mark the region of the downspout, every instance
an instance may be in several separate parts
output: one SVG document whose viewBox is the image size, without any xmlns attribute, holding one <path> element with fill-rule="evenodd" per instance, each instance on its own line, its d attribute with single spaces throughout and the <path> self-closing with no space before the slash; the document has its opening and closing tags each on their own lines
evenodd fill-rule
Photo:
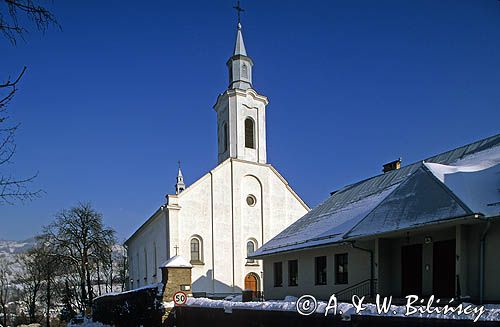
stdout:
<svg viewBox="0 0 500 327">
<path fill-rule="evenodd" d="M 211 239 L 212 247 L 211 245 L 212 267 L 212 296 L 215 296 L 216 291 L 215 288 L 215 259 L 214 231 L 214 196 L 213 179 L 213 175 L 212 171 L 210 171 L 211 191 Z"/>
<path fill-rule="evenodd" d="M 374 284 L 374 254 L 372 250 L 367 249 L 359 247 L 354 244 L 354 242 L 350 243 L 352 248 L 357 249 L 361 251 L 368 252 L 370 255 L 370 297 L 373 298 L 374 298 L 375 293 Z"/>
<path fill-rule="evenodd" d="M 490 228 L 491 224 L 489 220 L 486 222 L 486 226 L 481 236 L 480 243 L 480 259 L 479 270 L 480 268 L 479 277 L 479 300 L 480 304 L 483 304 L 484 300 L 484 294 L 485 260 L 485 249 L 486 237 Z"/>
</svg>

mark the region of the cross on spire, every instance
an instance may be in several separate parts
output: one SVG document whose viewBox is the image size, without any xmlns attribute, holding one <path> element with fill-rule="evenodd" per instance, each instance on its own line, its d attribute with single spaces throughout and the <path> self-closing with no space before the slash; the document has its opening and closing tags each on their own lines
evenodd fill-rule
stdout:
<svg viewBox="0 0 500 327">
<path fill-rule="evenodd" d="M 179 247 L 177 245 L 173 248 L 175 248 L 175 255 L 177 256 L 178 255 L 178 251 Z"/>
<path fill-rule="evenodd" d="M 236 6 L 233 6 L 233 8 L 237 11 L 238 23 L 239 25 L 240 23 L 240 19 L 241 21 L 240 16 L 241 12 L 242 12 L 246 11 L 240 6 L 240 1 L 238 0 Z"/>
</svg>

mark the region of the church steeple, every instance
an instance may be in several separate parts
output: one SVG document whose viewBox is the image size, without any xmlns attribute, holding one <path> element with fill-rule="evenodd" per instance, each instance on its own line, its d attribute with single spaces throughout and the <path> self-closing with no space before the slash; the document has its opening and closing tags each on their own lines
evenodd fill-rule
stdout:
<svg viewBox="0 0 500 327">
<path fill-rule="evenodd" d="M 186 187 L 185 186 L 181 169 L 181 165 L 179 160 L 178 165 L 178 174 L 176 180 L 175 188 L 176 190 L 176 194 L 180 194 L 183 190 L 184 191 Z"/>
<path fill-rule="evenodd" d="M 242 27 L 240 21 L 240 13 L 244 10 L 240 7 L 239 2 L 234 8 L 238 11 L 238 21 L 235 46 L 232 55 L 226 63 L 229 70 L 229 87 L 218 98 L 214 108 L 217 113 L 218 135 L 218 158 L 219 164 L 230 157 L 263 164 L 267 162 L 266 139 L 266 107 L 268 103 L 267 97 L 259 94 L 254 90 L 252 83 L 252 70 L 253 62 L 247 53 L 243 38 Z"/>
<path fill-rule="evenodd" d="M 248 57 L 243 39 L 241 23 L 238 22 L 237 29 L 236 41 L 234 49 L 233 54 L 228 61 L 227 64 L 229 71 L 229 89 L 239 89 L 246 90 L 252 87 L 252 69 L 253 63 L 252 59 Z"/>
</svg>

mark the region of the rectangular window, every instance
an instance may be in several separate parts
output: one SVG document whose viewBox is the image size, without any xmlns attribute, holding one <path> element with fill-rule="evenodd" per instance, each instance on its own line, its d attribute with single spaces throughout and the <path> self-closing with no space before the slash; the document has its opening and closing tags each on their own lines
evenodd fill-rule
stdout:
<svg viewBox="0 0 500 327">
<path fill-rule="evenodd" d="M 282 262 L 275 262 L 274 265 L 274 286 L 276 287 L 280 287 L 282 286 L 283 278 L 282 266 Z"/>
<path fill-rule="evenodd" d="M 342 254 L 336 254 L 335 257 L 335 280 L 336 284 L 348 284 L 348 255 L 349 254 L 346 253 Z"/>
<path fill-rule="evenodd" d="M 327 257 L 325 256 L 315 257 L 315 284 L 318 285 L 326 285 L 327 283 Z"/>
<path fill-rule="evenodd" d="M 288 263 L 288 281 L 289 286 L 297 286 L 298 284 L 298 261 L 296 260 L 289 260 Z"/>
</svg>

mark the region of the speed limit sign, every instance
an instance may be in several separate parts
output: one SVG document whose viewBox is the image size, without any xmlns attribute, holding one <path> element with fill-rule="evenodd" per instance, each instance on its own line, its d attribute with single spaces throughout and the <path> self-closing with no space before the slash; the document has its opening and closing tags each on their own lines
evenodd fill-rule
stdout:
<svg viewBox="0 0 500 327">
<path fill-rule="evenodd" d="M 179 292 L 174 293 L 173 298 L 174 304 L 180 306 L 184 305 L 185 304 L 187 300 L 187 294 L 181 291 L 177 291 Z"/>
</svg>

